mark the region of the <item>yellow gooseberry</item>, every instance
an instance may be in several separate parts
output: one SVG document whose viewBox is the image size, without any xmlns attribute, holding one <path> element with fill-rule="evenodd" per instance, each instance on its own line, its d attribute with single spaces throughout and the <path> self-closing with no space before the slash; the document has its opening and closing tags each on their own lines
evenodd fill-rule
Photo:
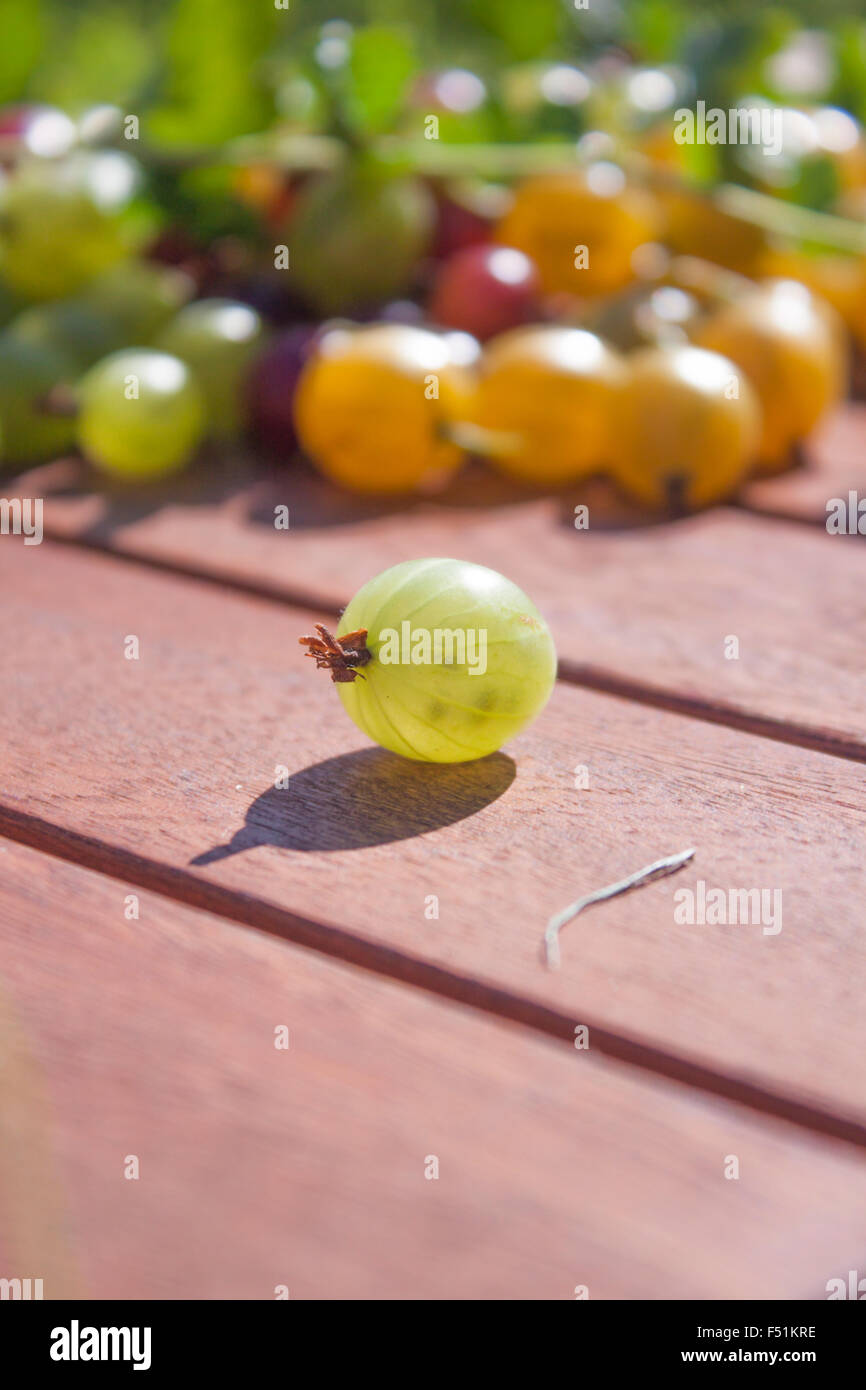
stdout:
<svg viewBox="0 0 866 1390">
<path fill-rule="evenodd" d="M 806 436 L 823 416 L 846 393 L 847 369 L 844 341 L 837 319 L 829 305 L 815 298 L 805 286 L 793 280 L 766 282 L 701 321 L 690 334 L 694 343 L 729 357 L 746 374 L 760 401 L 763 424 L 758 449 L 759 471 L 774 472 L 786 466 L 793 445 Z"/>
<path fill-rule="evenodd" d="M 559 485 L 594 473 L 607 462 L 610 452 L 610 418 L 623 370 L 621 357 L 594 334 L 584 330 L 556 325 L 539 325 L 516 328 L 492 340 L 483 356 L 477 391 L 474 418 L 482 428 L 501 434 L 504 446 L 490 458 L 497 468 L 513 477 L 543 485 Z"/>
<path fill-rule="evenodd" d="M 654 239 L 659 221 L 653 196 L 628 184 L 620 167 L 602 160 L 575 172 L 537 176 L 524 182 L 515 193 L 513 203 L 496 228 L 496 240 L 525 252 L 538 266 L 543 290 L 550 294 L 562 293 L 591 296 L 615 292 L 635 278 L 631 259 L 638 247 Z"/>
<path fill-rule="evenodd" d="M 409 491 L 443 479 L 459 465 L 463 453 L 448 437 L 447 424 L 469 410 L 471 365 L 463 348 L 468 342 L 477 353 L 477 345 L 464 334 L 439 334 L 413 326 L 391 323 L 364 325 L 339 325 L 325 332 L 300 379 L 295 400 L 295 422 L 300 443 L 323 473 L 338 483 L 356 491 L 391 493 Z"/>
<path fill-rule="evenodd" d="M 749 469 L 759 434 L 760 414 L 753 392 L 732 362 L 718 354 L 685 344 L 644 348 L 627 358 L 627 373 L 612 420 L 615 477 L 636 500 L 653 509 L 695 509 L 724 499 L 732 494 Z"/>
</svg>

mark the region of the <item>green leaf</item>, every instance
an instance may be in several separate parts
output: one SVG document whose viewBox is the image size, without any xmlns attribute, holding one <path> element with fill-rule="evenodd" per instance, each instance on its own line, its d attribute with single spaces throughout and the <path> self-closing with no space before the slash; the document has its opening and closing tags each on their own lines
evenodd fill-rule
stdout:
<svg viewBox="0 0 866 1390">
<path fill-rule="evenodd" d="M 680 39 L 686 28 L 686 18 L 680 5 L 676 0 L 635 0 L 629 16 L 629 26 L 639 53 L 645 60 L 660 62 L 670 59 L 678 50 Z"/>
<path fill-rule="evenodd" d="M 835 46 L 838 70 L 835 97 L 862 121 L 866 118 L 866 24 L 859 21 L 849 21 L 839 26 Z"/>
<path fill-rule="evenodd" d="M 0 46 L 0 103 L 18 99 L 23 93 L 30 73 L 40 57 L 43 46 L 45 29 L 43 5 L 40 0 L 0 0 L 0 30 L 3 36 L 3 42 Z"/>
<path fill-rule="evenodd" d="M 194 241 L 203 246 L 223 237 L 237 237 L 253 241 L 259 229 L 255 214 L 239 201 L 235 194 L 236 169 L 233 165 L 216 165 L 180 171 L 169 167 L 153 169 L 150 180 L 150 215 L 186 227 Z"/>
<path fill-rule="evenodd" d="M 719 147 L 706 144 L 691 143 L 681 146 L 683 166 L 687 179 L 699 186 L 709 186 L 718 180 L 720 172 Z"/>
<path fill-rule="evenodd" d="M 839 178 L 835 164 L 829 156 L 814 156 L 803 161 L 796 180 L 785 194 L 798 204 L 820 211 L 831 211 L 836 203 L 840 192 Z"/>
<path fill-rule="evenodd" d="M 510 56 L 518 61 L 540 56 L 548 52 L 556 41 L 560 28 L 561 8 L 559 0 L 472 0 L 471 14 L 481 28 L 493 34 L 503 42 Z M 575 12 L 579 21 L 581 12 Z"/>
<path fill-rule="evenodd" d="M 118 7 L 109 2 L 81 8 L 74 16 L 54 10 L 52 14 L 52 26 L 44 52 L 43 64 L 33 85 L 40 98 L 74 113 L 95 102 L 117 103 L 132 113 L 141 110 L 135 101 L 154 70 L 156 45 L 152 29 L 134 8 Z"/>
<path fill-rule="evenodd" d="M 350 55 L 346 98 L 349 115 L 355 125 L 368 133 L 380 133 L 390 126 L 402 107 L 409 82 L 416 73 L 418 65 L 412 44 L 404 35 L 395 30 L 379 26 L 371 26 L 358 32 L 353 38 Z"/>
<path fill-rule="evenodd" d="M 246 0 L 178 0 L 169 28 L 167 48 L 168 69 L 164 104 L 151 114 L 146 125 L 152 139 L 178 145 L 211 145 L 261 129 L 270 122 L 274 101 L 266 80 L 266 56 L 278 29 L 281 14 L 272 3 L 250 3 Z"/>
</svg>

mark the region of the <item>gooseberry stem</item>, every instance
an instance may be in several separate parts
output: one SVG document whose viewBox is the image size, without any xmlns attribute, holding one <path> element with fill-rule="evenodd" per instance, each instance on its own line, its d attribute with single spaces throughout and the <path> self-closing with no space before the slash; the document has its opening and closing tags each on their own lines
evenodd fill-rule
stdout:
<svg viewBox="0 0 866 1390">
<path fill-rule="evenodd" d="M 298 639 L 300 644 L 308 648 L 306 654 L 315 660 L 317 669 L 326 669 L 330 671 L 332 681 L 336 683 L 351 683 L 359 676 L 363 677 L 357 668 L 366 664 L 374 658 L 366 645 L 367 630 L 362 628 L 337 639 L 323 624 L 315 624 L 317 636 L 305 636 Z"/>
<path fill-rule="evenodd" d="M 699 299 L 710 302 L 713 306 L 733 304 L 746 292 L 754 288 L 754 283 L 748 277 L 698 257 L 681 255 L 673 257 L 661 278 L 665 283 L 689 292 Z"/>
<path fill-rule="evenodd" d="M 683 517 L 688 513 L 689 509 L 687 494 L 688 478 L 682 474 L 669 474 L 664 481 L 665 496 L 669 513 L 674 517 Z"/>
<path fill-rule="evenodd" d="M 613 884 L 595 891 L 580 898 L 549 920 L 544 935 L 544 948 L 548 969 L 558 969 L 561 962 L 559 942 L 559 934 L 562 928 L 585 908 L 598 902 L 604 901 L 642 885 L 654 879 L 675 872 L 697 853 L 695 848 L 690 848 L 662 859 Z"/>
<path fill-rule="evenodd" d="M 866 226 L 860 221 L 812 209 L 742 185 L 727 183 L 711 188 L 696 186 L 674 171 L 654 169 L 647 157 L 629 150 L 614 156 L 633 179 L 652 189 L 676 191 L 713 206 L 734 219 L 790 241 L 807 243 L 827 250 L 866 256 Z M 370 150 L 384 164 L 432 178 L 455 179 L 471 177 L 504 180 L 542 173 L 569 172 L 582 166 L 572 142 L 462 144 L 385 136 L 370 144 Z M 143 153 L 143 163 L 170 169 L 205 168 L 215 164 L 240 166 L 252 162 L 271 163 L 287 173 L 321 171 L 338 167 L 347 157 L 346 143 L 336 135 L 292 134 L 242 135 L 215 150 L 196 148 L 174 153 L 150 148 Z"/>
<path fill-rule="evenodd" d="M 825 248 L 857 255 L 866 254 L 866 226 L 860 221 L 805 207 L 741 185 L 723 184 L 712 193 L 712 200 L 719 209 L 737 220 L 759 227 L 766 232 L 788 240 L 808 242 Z"/>
<path fill-rule="evenodd" d="M 467 453 L 488 457 L 508 457 L 517 454 L 523 446 L 523 437 L 515 432 L 495 430 L 469 422 L 443 421 L 438 426 L 439 435 Z"/>
</svg>

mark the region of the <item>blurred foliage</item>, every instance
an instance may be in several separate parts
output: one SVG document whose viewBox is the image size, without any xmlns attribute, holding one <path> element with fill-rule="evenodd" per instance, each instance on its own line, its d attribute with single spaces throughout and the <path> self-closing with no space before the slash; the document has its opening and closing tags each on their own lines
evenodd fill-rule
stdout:
<svg viewBox="0 0 866 1390">
<path fill-rule="evenodd" d="M 402 107 L 409 82 L 417 70 L 417 61 L 413 46 L 408 37 L 396 30 L 380 26 L 371 26 L 360 31 L 352 43 L 348 63 L 350 81 L 348 101 L 353 122 L 365 131 L 372 133 L 387 130 Z"/>
<path fill-rule="evenodd" d="M 638 133 L 651 119 L 625 102 L 616 75 L 624 62 L 684 71 L 689 87 L 677 99 L 728 108 L 750 95 L 793 104 L 835 103 L 866 119 L 866 17 L 863 0 L 800 0 L 758 6 L 753 0 L 588 0 L 497 0 L 284 0 L 155 0 L 0 0 L 0 102 L 37 101 L 59 106 L 75 118 L 93 104 L 108 103 L 140 118 L 142 151 L 164 162 L 155 175 L 161 206 L 190 218 L 208 198 L 207 231 L 241 231 L 234 221 L 222 226 L 215 201 L 232 180 L 225 168 L 203 178 L 185 177 L 171 163 L 216 157 L 228 141 L 262 133 L 338 136 L 356 148 L 392 133 L 421 140 L 425 113 L 436 112 L 443 146 L 575 139 L 589 128 Z M 695 145 L 682 150 L 682 166 L 699 183 L 725 178 L 753 183 L 755 175 L 733 147 Z M 812 91 L 786 90 L 773 56 L 803 37 L 822 53 L 827 78 Z M 831 161 L 816 159 L 793 172 L 781 194 L 815 208 L 830 208 L 839 191 Z M 542 95 L 544 69 L 552 63 L 592 73 L 592 95 L 568 100 Z M 439 99 L 433 77 L 444 69 L 465 70 L 478 95 L 454 106 Z"/>
<path fill-rule="evenodd" d="M 273 96 L 266 81 L 265 59 L 275 39 L 280 16 L 273 6 L 241 4 L 236 0 L 178 0 L 164 25 L 165 80 L 162 95 L 147 124 L 152 140 L 194 146 L 220 143 L 234 136 L 259 130 L 269 124 L 274 114 Z"/>
<path fill-rule="evenodd" d="M 367 31 L 352 59 L 364 123 L 380 130 L 399 106 L 399 89 L 422 54 L 425 66 L 468 66 L 491 83 L 507 64 L 542 58 L 583 61 L 605 46 L 616 45 L 640 62 L 693 61 L 703 81 L 720 90 L 738 78 L 741 91 L 773 40 L 796 28 L 830 28 L 836 49 L 839 93 L 853 106 L 866 101 L 866 20 L 862 0 L 785 0 L 784 4 L 756 5 L 753 0 L 592 0 L 587 9 L 576 8 L 574 0 L 316 0 L 315 5 L 289 0 L 287 9 L 247 0 L 74 0 L 0 0 L 0 101 L 31 99 L 54 103 L 72 111 L 97 101 L 114 101 L 151 114 L 160 139 L 214 142 L 266 126 L 274 111 L 275 90 L 287 68 L 312 46 L 308 38 L 332 20 Z"/>
<path fill-rule="evenodd" d="M 62 41 L 57 35 L 56 17 L 51 7 L 39 4 L 37 0 L 26 0 L 29 24 L 38 23 L 41 45 L 39 65 L 33 75 L 23 74 L 26 84 L 22 90 L 5 94 L 33 96 L 74 113 L 94 102 L 125 102 L 131 93 L 142 94 L 158 63 L 158 45 L 153 20 L 135 6 L 113 3 L 109 0 L 83 7 L 72 17 L 68 10 Z"/>
<path fill-rule="evenodd" d="M 0 23 L 6 42 L 0 45 L 0 101 L 10 101 L 26 93 L 32 80 L 38 79 L 40 62 L 45 48 L 47 26 L 41 4 L 32 0 L 0 0 Z"/>
</svg>

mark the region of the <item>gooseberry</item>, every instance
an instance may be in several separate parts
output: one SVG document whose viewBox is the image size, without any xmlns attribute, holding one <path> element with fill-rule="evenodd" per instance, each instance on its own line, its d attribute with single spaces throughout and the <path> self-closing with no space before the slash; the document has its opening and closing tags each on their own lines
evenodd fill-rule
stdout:
<svg viewBox="0 0 866 1390">
<path fill-rule="evenodd" d="M 625 377 L 612 418 L 612 440 L 615 475 L 628 492 L 647 507 L 680 510 L 704 506 L 730 496 L 748 470 L 759 438 L 760 413 L 753 391 L 734 363 L 716 353 L 686 345 L 645 348 L 628 357 Z"/>
<path fill-rule="evenodd" d="M 784 466 L 794 444 L 808 434 L 828 409 L 844 396 L 848 366 L 838 324 L 829 305 L 816 299 L 804 285 L 794 281 L 776 281 L 751 291 L 699 323 L 692 334 L 694 343 L 725 355 L 737 364 L 747 376 L 759 399 L 763 421 L 757 456 L 762 471 L 773 472 Z"/>
<path fill-rule="evenodd" d="M 436 274 L 429 303 L 430 317 L 434 322 L 465 331 L 483 340 L 522 324 L 537 320 L 540 279 L 535 265 L 523 252 L 511 247 L 496 245 L 468 247 L 444 262 Z"/>
<path fill-rule="evenodd" d="M 601 160 L 578 172 L 537 176 L 526 181 L 517 190 L 512 205 L 497 226 L 496 240 L 525 252 L 538 267 L 545 293 L 568 292 L 577 296 L 613 293 L 634 279 L 633 256 L 640 246 L 655 239 L 658 218 L 652 195 L 629 185 L 619 167 Z"/>
<path fill-rule="evenodd" d="M 178 357 L 190 367 L 204 395 L 208 413 L 208 429 L 214 436 L 225 438 L 237 433 L 242 421 L 247 380 L 253 362 L 263 343 L 264 331 L 260 315 L 248 304 L 221 298 L 205 298 L 185 305 L 157 337 L 155 344 L 161 351 Z"/>
<path fill-rule="evenodd" d="M 434 217 L 433 197 L 418 179 L 388 176 L 365 168 L 320 175 L 302 188 L 285 237 L 289 246 L 292 282 L 314 307 L 327 314 L 349 309 L 362 302 L 386 300 L 405 291 L 432 236 Z"/>
<path fill-rule="evenodd" d="M 584 330 L 556 325 L 537 325 L 515 329 L 494 339 L 485 349 L 472 417 L 477 425 L 498 435 L 503 442 L 501 449 L 491 448 L 491 460 L 497 468 L 513 477 L 543 485 L 558 485 L 590 475 L 610 458 L 610 421 L 623 371 L 620 356 L 595 335 Z"/>
<path fill-rule="evenodd" d="M 301 373 L 311 350 L 315 329 L 307 325 L 297 325 L 274 337 L 253 364 L 247 386 L 247 409 L 251 433 L 265 447 L 281 455 L 291 454 L 297 443 L 294 421 L 294 400 Z"/>
<path fill-rule="evenodd" d="M 53 351 L 64 358 L 67 374 L 74 378 L 95 362 L 122 346 L 122 336 L 114 319 L 80 297 L 43 304 L 33 305 L 18 315 L 8 327 L 7 333 L 14 341 Z"/>
<path fill-rule="evenodd" d="M 125 247 L 116 219 L 100 206 L 74 169 L 38 165 L 20 169 L 0 190 L 0 258 L 4 279 L 15 293 L 32 300 L 52 299 L 72 294 L 101 272 L 124 257 Z"/>
<path fill-rule="evenodd" d="M 864 324 L 863 308 L 866 285 L 866 260 L 843 252 L 825 251 L 810 253 L 799 248 L 775 246 L 769 249 L 759 263 L 760 279 L 779 279 L 792 280 L 803 284 L 821 301 L 825 301 L 832 306 L 854 336 L 863 336 Z"/>
<path fill-rule="evenodd" d="M 437 260 L 446 260 L 456 253 L 471 246 L 489 242 L 492 228 L 492 217 L 482 198 L 472 198 L 469 202 L 455 191 L 439 195 L 436 206 L 436 223 L 430 255 Z"/>
<path fill-rule="evenodd" d="M 528 597 L 506 577 L 486 567 L 448 558 L 408 560 L 384 571 L 361 587 L 343 614 L 336 637 L 320 626 L 318 636 L 300 639 L 319 666 L 330 671 L 345 709 L 359 728 L 378 744 L 410 759 L 435 762 L 464 762 L 492 754 L 540 713 L 552 691 L 556 674 L 556 652 L 548 627 Z"/>
<path fill-rule="evenodd" d="M 143 261 L 132 261 L 107 271 L 88 284 L 81 297 L 84 301 L 111 318 L 124 338 L 124 344 L 146 345 L 192 297 L 196 287 L 191 277 L 179 269 Z"/>
<path fill-rule="evenodd" d="M 638 284 L 609 299 L 602 301 L 596 314 L 586 324 L 609 344 L 626 353 L 641 347 L 679 340 L 686 343 L 688 329 L 700 316 L 700 303 L 694 295 L 674 285 Z"/>
<path fill-rule="evenodd" d="M 464 416 L 470 368 L 460 363 L 456 348 L 467 344 L 466 334 L 439 334 L 409 325 L 383 324 L 337 326 L 324 332 L 304 370 L 295 397 L 295 421 L 300 444 L 327 476 L 346 487 L 363 492 L 404 492 L 446 476 L 458 466 L 462 454 L 447 435 L 448 423 Z"/>
<path fill-rule="evenodd" d="M 205 401 L 187 365 L 169 354 L 143 349 L 129 349 L 112 354 L 91 368 L 79 385 L 80 409 L 77 423 L 79 443 L 91 461 L 106 472 L 128 479 L 143 480 L 168 474 L 182 467 L 202 438 L 205 422 Z"/>
<path fill-rule="evenodd" d="M 74 422 L 69 413 L 53 410 L 51 396 L 67 382 L 67 361 L 48 345 L 17 340 L 7 331 L 0 336 L 0 422 L 3 458 L 12 463 L 35 463 L 57 457 L 70 448 L 74 440 Z"/>
</svg>

